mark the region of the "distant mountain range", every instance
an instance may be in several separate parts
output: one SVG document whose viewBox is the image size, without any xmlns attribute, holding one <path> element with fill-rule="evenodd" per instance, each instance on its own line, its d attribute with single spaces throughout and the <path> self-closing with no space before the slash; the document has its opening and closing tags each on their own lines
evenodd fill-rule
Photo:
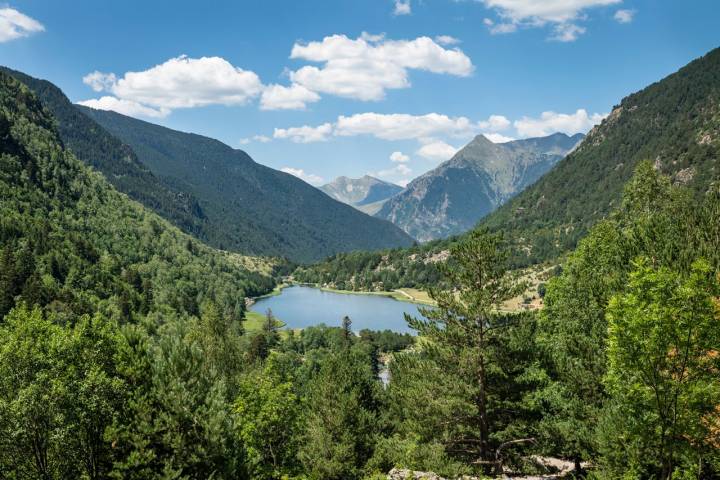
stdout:
<svg viewBox="0 0 720 480">
<path fill-rule="evenodd" d="M 549 170 L 582 140 L 583 134 L 571 136 L 558 133 L 545 137 L 520 140 L 497 144 L 480 135 L 476 137 L 448 161 L 410 182 L 406 189 L 386 201 L 374 216 L 393 222 L 419 241 L 427 241 L 446 237 L 469 230 L 482 218 L 539 178 Z"/>
<path fill-rule="evenodd" d="M 624 187 L 641 161 L 650 159 L 656 168 L 673 179 L 675 183 L 685 185 L 699 198 L 720 181 L 720 47 L 663 79 L 625 98 L 600 125 L 593 128 L 578 146 L 537 181 L 480 221 L 479 226 L 502 232 L 513 246 L 512 266 L 519 267 L 554 260 L 574 248 L 590 229 L 619 205 Z M 307 269 L 299 269 L 295 276 L 300 280 L 360 289 L 380 285 L 384 288 L 423 287 L 433 285 L 437 278 L 436 262 L 456 239 L 452 238 L 404 249 L 385 251 L 341 254 Z M 716 231 L 698 231 L 699 235 L 719 235 Z M 390 208 L 406 191 L 386 203 Z"/>
<path fill-rule="evenodd" d="M 362 249 L 369 250 L 410 245 L 413 239 L 391 223 L 367 215 L 332 199 L 306 183 L 290 175 L 256 163 L 244 152 L 203 136 L 179 132 L 112 112 L 96 110 L 72 104 L 58 87 L 52 84 L 9 69 L 2 69 L 32 89 L 58 121 L 58 129 L 62 140 L 80 160 L 98 170 L 119 190 L 153 210 L 187 232 L 217 248 L 255 255 L 283 256 L 299 262 L 315 261 L 338 252 Z"/>
<path fill-rule="evenodd" d="M 332 182 L 318 188 L 331 197 L 341 202 L 345 203 L 371 215 L 377 212 L 382 206 L 385 201 L 403 190 L 403 188 L 395 184 L 383 181 L 368 175 L 366 175 L 358 179 L 354 179 L 343 176 L 339 177 Z"/>
<path fill-rule="evenodd" d="M 518 252 L 524 252 L 523 263 L 531 263 L 554 257 L 573 248 L 592 226 L 607 215 L 618 203 L 624 187 L 640 161 L 651 160 L 657 169 L 673 178 L 674 182 L 684 184 L 701 196 L 712 183 L 720 181 L 720 49 L 715 49 L 665 78 L 623 99 L 602 123 L 591 130 L 578 148 L 562 160 L 542 178 L 481 222 L 492 229 L 501 230 L 518 244 Z"/>
</svg>

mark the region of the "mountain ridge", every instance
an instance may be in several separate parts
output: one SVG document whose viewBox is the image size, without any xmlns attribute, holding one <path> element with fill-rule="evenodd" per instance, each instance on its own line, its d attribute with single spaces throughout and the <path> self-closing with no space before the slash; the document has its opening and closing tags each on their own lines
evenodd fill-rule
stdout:
<svg viewBox="0 0 720 480">
<path fill-rule="evenodd" d="M 345 203 L 371 215 L 377 211 L 386 200 L 403 190 L 403 188 L 395 184 L 381 180 L 370 175 L 365 175 L 359 178 L 352 178 L 345 176 L 338 177 L 331 182 L 319 187 L 320 190 L 336 200 Z"/>
<path fill-rule="evenodd" d="M 375 215 L 391 221 L 419 240 L 425 241 L 448 237 L 469 230 L 482 218 L 528 185 L 537 180 L 581 140 L 582 134 L 571 136 L 558 133 L 546 137 L 518 140 L 500 144 L 493 143 L 483 135 L 478 135 L 449 160 L 410 182 L 406 189 L 389 199 Z"/>
</svg>

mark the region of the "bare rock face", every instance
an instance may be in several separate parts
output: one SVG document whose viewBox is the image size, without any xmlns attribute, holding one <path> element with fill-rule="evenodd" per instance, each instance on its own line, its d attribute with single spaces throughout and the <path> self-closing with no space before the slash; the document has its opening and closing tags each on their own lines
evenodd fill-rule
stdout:
<svg viewBox="0 0 720 480">
<path fill-rule="evenodd" d="M 579 134 L 572 137 L 559 133 L 547 137 L 526 139 L 497 144 L 480 135 L 440 166 L 415 179 L 402 191 L 387 200 L 375 216 L 391 221 L 420 241 L 428 241 L 461 233 L 470 229 L 482 218 L 539 178 L 582 141 L 583 135 Z"/>
</svg>

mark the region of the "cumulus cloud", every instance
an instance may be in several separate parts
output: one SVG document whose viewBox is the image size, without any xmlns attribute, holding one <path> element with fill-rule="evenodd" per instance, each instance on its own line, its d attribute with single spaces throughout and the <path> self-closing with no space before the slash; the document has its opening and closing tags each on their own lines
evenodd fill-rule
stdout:
<svg viewBox="0 0 720 480">
<path fill-rule="evenodd" d="M 431 141 L 426 143 L 416 152 L 418 155 L 430 160 L 437 161 L 446 161 L 453 157 L 459 149 L 442 141 Z"/>
<path fill-rule="evenodd" d="M 406 15 L 411 14 L 411 5 L 410 0 L 395 0 L 394 10 L 393 14 L 397 16 Z"/>
<path fill-rule="evenodd" d="M 93 99 L 77 102 L 82 105 L 99 110 L 110 110 L 125 115 L 134 117 L 161 118 L 165 117 L 170 113 L 169 109 L 163 108 L 155 109 L 130 100 L 121 99 L 111 96 L 104 96 L 97 99 Z"/>
<path fill-rule="evenodd" d="M 485 23 L 492 33 L 512 33 L 519 27 L 542 27 L 549 24 L 553 26 L 553 33 L 549 39 L 568 42 L 573 41 L 587 30 L 576 23 L 585 18 L 584 11 L 591 8 L 607 6 L 621 3 L 623 0 L 549 0 L 545 1 L 531 0 L 481 0 L 487 8 L 492 8 L 497 12 L 502 21 L 497 23 L 490 19 L 485 19 Z"/>
<path fill-rule="evenodd" d="M 30 36 L 31 34 L 41 32 L 45 30 L 44 26 L 36 20 L 12 8 L 5 7 L 0 9 L 0 43 L 6 42 L 20 38 Z"/>
<path fill-rule="evenodd" d="M 489 140 L 494 143 L 506 143 L 515 140 L 515 138 L 507 136 L 497 133 L 484 133 L 483 135 Z"/>
<path fill-rule="evenodd" d="M 317 186 L 324 182 L 323 178 L 315 174 L 307 173 L 302 169 L 298 169 L 290 167 L 284 167 L 280 169 L 281 171 L 292 175 L 301 179 L 306 182 Z"/>
<path fill-rule="evenodd" d="M 274 138 L 290 140 L 297 143 L 307 143 L 327 141 L 332 136 L 341 137 L 368 136 L 389 141 L 417 140 L 421 145 L 417 154 L 426 158 L 436 160 L 447 160 L 459 150 L 445 141 L 453 138 L 462 139 L 481 133 L 494 143 L 503 143 L 519 138 L 546 136 L 558 132 L 570 134 L 585 132 L 605 118 L 605 114 L 595 113 L 591 115 L 584 109 L 579 109 L 574 113 L 559 113 L 551 111 L 544 112 L 537 118 L 525 116 L 513 122 L 503 115 L 491 115 L 487 119 L 474 122 L 465 117 L 450 117 L 436 112 L 423 115 L 399 114 L 383 114 L 370 112 L 338 117 L 334 123 L 328 122 L 318 126 L 307 126 L 275 129 Z M 407 163 L 410 157 L 396 150 L 389 158 L 395 163 Z"/>
<path fill-rule="evenodd" d="M 469 76 L 474 68 L 470 59 L 459 49 L 447 49 L 428 37 L 420 37 L 413 40 L 388 40 L 383 37 L 364 34 L 353 40 L 344 35 L 331 35 L 319 41 L 293 45 L 290 58 L 322 63 L 321 67 L 307 65 L 290 73 L 291 81 L 314 92 L 324 93 L 366 101 L 379 100 L 384 98 L 386 90 L 407 88 L 411 85 L 408 76 L 408 70 L 413 69 L 458 76 Z"/>
<path fill-rule="evenodd" d="M 465 117 L 449 117 L 445 115 L 434 113 L 423 115 L 397 114 L 382 114 L 369 112 L 347 116 L 339 116 L 335 128 L 335 135 L 345 136 L 371 135 L 377 138 L 388 140 L 398 140 L 431 137 L 443 134 L 457 136 L 470 134 L 478 127 Z"/>
<path fill-rule="evenodd" d="M 117 78 L 114 74 L 95 71 L 85 76 L 82 80 L 96 91 L 105 91 L 112 94 L 118 101 L 113 105 L 122 105 L 131 102 L 166 113 L 177 108 L 191 108 L 217 104 L 224 105 L 242 105 L 260 94 L 264 90 L 259 78 L 255 73 L 234 66 L 224 59 L 219 57 L 188 58 L 184 55 L 166 61 L 147 70 L 136 72 L 128 72 L 121 78 Z M 104 101 L 109 105 L 111 101 Z"/>
<path fill-rule="evenodd" d="M 272 140 L 271 138 L 264 135 L 255 135 L 252 137 L 248 137 L 240 139 L 239 143 L 242 145 L 246 145 L 252 143 L 252 142 L 267 143 L 271 141 Z"/>
<path fill-rule="evenodd" d="M 491 115 L 488 119 L 484 121 L 480 121 L 478 124 L 481 129 L 496 132 L 500 131 L 505 130 L 511 126 L 511 121 L 504 116 L 500 115 Z"/>
<path fill-rule="evenodd" d="M 448 35 L 439 35 L 441 36 L 436 36 L 434 39 L 436 43 L 447 46 L 450 45 L 455 45 L 460 43 L 462 42 L 458 39 Z"/>
<path fill-rule="evenodd" d="M 282 128 L 274 128 L 273 138 L 284 139 L 288 139 L 296 143 L 309 143 L 327 141 L 329 136 L 333 132 L 333 127 L 331 123 L 326 123 L 316 127 L 305 125 L 300 127 Z"/>
<path fill-rule="evenodd" d="M 412 173 L 412 169 L 406 165 L 401 163 L 396 166 L 389 169 L 378 171 L 376 175 L 381 178 L 385 178 L 399 175 L 402 176 L 408 175 Z"/>
<path fill-rule="evenodd" d="M 320 100 L 320 96 L 301 85 L 294 84 L 289 87 L 278 85 L 269 85 L 264 89 L 261 97 L 260 106 L 261 110 L 292 110 L 305 109 L 307 104 Z"/>
<path fill-rule="evenodd" d="M 408 155 L 406 155 L 399 151 L 395 151 L 389 157 L 392 162 L 397 163 L 405 163 L 409 162 L 410 159 Z"/>
<path fill-rule="evenodd" d="M 558 132 L 562 132 L 570 135 L 578 133 L 583 133 L 602 121 L 608 115 L 596 113 L 591 115 L 584 109 L 578 109 L 574 114 L 564 114 L 551 111 L 542 112 L 539 118 L 523 117 L 519 120 L 515 121 L 514 125 L 520 137 L 535 137 L 546 136 Z"/>
<path fill-rule="evenodd" d="M 116 75 L 112 73 L 108 74 L 97 71 L 95 71 L 83 77 L 82 82 L 91 87 L 95 92 L 110 91 L 117 81 Z"/>
<path fill-rule="evenodd" d="M 635 10 L 625 9 L 621 9 L 616 11 L 614 15 L 614 19 L 620 23 L 626 24 L 627 23 L 631 23 L 634 18 Z"/>
</svg>

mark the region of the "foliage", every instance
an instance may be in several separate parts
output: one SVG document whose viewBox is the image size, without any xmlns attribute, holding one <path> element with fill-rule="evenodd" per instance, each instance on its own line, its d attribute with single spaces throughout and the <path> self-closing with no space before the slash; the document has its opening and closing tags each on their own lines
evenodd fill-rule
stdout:
<svg viewBox="0 0 720 480">
<path fill-rule="evenodd" d="M 389 222 L 370 217 L 348 205 L 335 201 L 322 192 L 293 176 L 257 163 L 244 151 L 234 149 L 216 140 L 198 135 L 180 132 L 108 111 L 97 110 L 79 106 L 79 110 L 132 148 L 142 163 L 172 188 L 191 193 L 199 202 L 208 224 L 206 231 L 208 242 L 215 247 L 256 255 L 282 256 L 297 262 L 310 262 L 340 252 L 362 249 L 371 250 L 411 245 L 413 239 Z"/>
<path fill-rule="evenodd" d="M 453 267 L 444 269 L 450 289 L 442 291 L 431 289 L 431 295 L 439 307 L 420 311 L 426 319 L 408 318 L 408 322 L 426 341 L 420 353 L 409 353 L 406 359 L 393 362 L 391 391 L 396 395 L 397 413 L 406 423 L 406 434 L 413 433 L 428 443 L 441 442 L 449 454 L 470 464 L 480 465 L 487 472 L 495 465 L 502 443 L 528 438 L 522 420 L 523 398 L 532 382 L 525 379 L 532 361 L 532 347 L 516 340 L 533 338 L 531 322 L 522 316 L 499 313 L 502 303 L 518 294 L 524 287 L 508 274 L 502 237 L 475 230 L 464 240 L 453 246 L 450 251 Z M 419 412 L 417 405 L 425 406 Z"/>
<path fill-rule="evenodd" d="M 720 49 L 715 49 L 671 75 L 624 99 L 603 122 L 592 130 L 578 148 L 561 161 L 545 176 L 483 220 L 481 224 L 493 230 L 501 230 L 517 242 L 513 264 L 526 265 L 554 258 L 574 248 L 590 229 L 619 205 L 624 186 L 630 179 L 639 163 L 650 158 L 661 171 L 678 183 L 685 184 L 698 196 L 702 195 L 709 184 L 720 179 L 716 166 L 720 148 L 720 138 L 717 133 L 720 122 Z"/>
<path fill-rule="evenodd" d="M 386 291 L 406 287 L 426 288 L 439 285 L 442 281 L 442 274 L 439 268 L 439 258 L 434 258 L 438 251 L 446 249 L 453 239 L 433 242 L 404 249 L 397 249 L 374 252 L 365 252 L 361 251 L 336 254 L 317 264 L 298 267 L 293 273 L 293 277 L 297 282 L 315 284 L 343 290 L 368 291 Z"/>
<path fill-rule="evenodd" d="M 111 446 L 104 438 L 105 429 L 119 416 L 128 387 L 117 371 L 117 355 L 122 343 L 122 338 L 116 328 L 100 316 L 78 318 L 74 326 L 66 328 L 57 325 L 52 317 L 45 316 L 39 308 L 30 309 L 23 304 L 9 314 L 0 329 L 0 475 L 7 478 L 43 478 L 47 479 L 80 478 L 97 479 L 106 478 L 112 466 Z"/>
<path fill-rule="evenodd" d="M 617 429 L 607 440 L 609 444 L 605 456 L 610 468 L 615 472 L 630 470 L 644 477 L 673 478 L 681 471 L 689 471 L 694 477 L 701 476 L 702 458 L 715 450 L 712 439 L 716 425 L 709 420 L 717 415 L 716 409 L 720 403 L 720 387 L 717 355 L 720 350 L 720 307 L 717 303 L 720 292 L 720 284 L 715 273 L 705 261 L 695 261 L 687 277 L 664 267 L 654 268 L 648 259 L 640 259 L 630 277 L 625 293 L 612 297 L 608 307 L 608 369 L 605 382 L 614 403 L 610 411 Z M 626 448 L 616 448 L 621 441 Z"/>
</svg>

